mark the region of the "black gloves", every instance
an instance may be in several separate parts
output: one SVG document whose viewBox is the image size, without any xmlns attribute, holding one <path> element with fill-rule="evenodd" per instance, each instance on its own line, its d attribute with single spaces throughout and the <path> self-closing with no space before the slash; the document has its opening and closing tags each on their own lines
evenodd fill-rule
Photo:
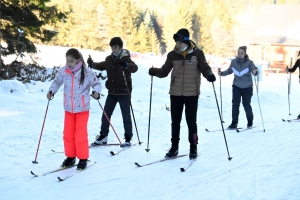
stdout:
<svg viewBox="0 0 300 200">
<path fill-rule="evenodd" d="M 128 63 L 124 61 L 120 60 L 120 64 L 122 68 L 123 69 L 127 69 L 128 67 Z"/>
<path fill-rule="evenodd" d="M 157 72 L 157 68 L 152 68 L 154 67 L 150 68 L 148 73 L 149 73 L 150 76 L 155 76 Z"/>
<path fill-rule="evenodd" d="M 88 59 L 87 58 L 88 67 L 93 68 L 93 61 L 90 55 Z"/>
<path fill-rule="evenodd" d="M 213 82 L 216 81 L 216 78 L 214 74 L 212 74 L 208 76 L 207 79 L 209 82 Z"/>
</svg>

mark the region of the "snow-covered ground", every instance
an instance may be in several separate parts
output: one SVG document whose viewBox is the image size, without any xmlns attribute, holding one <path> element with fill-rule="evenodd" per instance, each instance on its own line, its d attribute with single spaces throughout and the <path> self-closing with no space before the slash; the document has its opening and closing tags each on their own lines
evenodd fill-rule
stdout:
<svg viewBox="0 0 300 200">
<path fill-rule="evenodd" d="M 259 83 L 259 96 L 264 124 L 264 128 L 262 123 L 256 89 L 252 101 L 252 105 L 255 117 L 254 124 L 259 127 L 243 132 L 225 131 L 229 152 L 233 159 L 229 161 L 222 131 L 208 133 L 204 129 L 221 129 L 221 126 L 212 85 L 203 78 L 202 81 L 198 112 L 198 127 L 199 141 L 198 150 L 201 154 L 189 169 L 184 173 L 179 170 L 188 161 L 187 157 L 180 158 L 139 168 L 134 165 L 135 162 L 144 163 L 161 159 L 165 154 L 170 146 L 170 113 L 166 109 L 169 105 L 169 77 L 163 79 L 153 78 L 153 90 L 149 152 L 145 151 L 147 144 L 151 77 L 148 74 L 149 61 L 138 60 L 139 70 L 133 76 L 133 87 L 132 102 L 139 135 L 142 145 L 133 147 L 115 156 L 110 155 L 110 151 L 119 150 L 118 146 L 90 148 L 90 160 L 98 162 L 97 164 L 63 182 L 58 182 L 57 177 L 64 172 L 53 173 L 42 177 L 32 177 L 31 170 L 37 173 L 49 171 L 60 166 L 65 157 L 64 153 L 52 153 L 51 148 L 58 151 L 63 150 L 62 132 L 64 115 L 62 89 L 58 92 L 54 99 L 50 102 L 37 159 L 40 164 L 31 164 L 35 157 L 47 105 L 46 92 L 51 82 L 34 82 L 24 85 L 17 81 L 0 81 L 0 143 L 1 157 L 0 166 L 2 170 L 0 177 L 0 199 L 6 200 L 23 199 L 105 199 L 140 199 L 150 200 L 173 199 L 192 199 L 217 200 L 234 199 L 241 200 L 252 199 L 259 200 L 300 199 L 300 142 L 299 131 L 300 123 L 296 122 L 291 123 L 282 122 L 282 118 L 288 119 L 296 117 L 300 112 L 298 104 L 300 96 L 299 80 L 296 74 L 292 74 L 292 85 L 290 97 L 291 107 L 291 116 L 289 116 L 287 85 L 287 78 L 286 74 L 263 76 L 263 81 Z M 222 83 L 224 127 L 228 126 L 231 121 L 231 88 L 233 76 L 222 77 Z M 95 137 L 99 133 L 102 111 L 97 101 L 92 100 L 88 127 L 89 131 L 89 143 L 93 142 Z M 181 126 L 180 154 L 188 153 L 189 149 L 187 125 L 183 114 Z M 123 124 L 120 110 L 117 105 L 111 121 L 120 138 L 123 142 Z M 239 127 L 246 127 L 246 122 L 245 114 L 241 106 Z M 112 129 L 109 134 L 109 143 L 118 143 L 117 139 Z M 215 85 L 216 92 L 220 105 L 220 84 L 218 76 Z M 99 100 L 104 105 L 107 93 L 104 86 L 105 82 L 101 81 L 104 88 L 102 92 L 105 96 Z M 133 143 L 138 142 L 136 131 L 134 131 Z M 61 64 L 65 63 L 64 56 L 58 59 Z M 92 55 L 96 61 L 97 52 Z M 88 52 L 83 55 L 87 58 Z"/>
</svg>

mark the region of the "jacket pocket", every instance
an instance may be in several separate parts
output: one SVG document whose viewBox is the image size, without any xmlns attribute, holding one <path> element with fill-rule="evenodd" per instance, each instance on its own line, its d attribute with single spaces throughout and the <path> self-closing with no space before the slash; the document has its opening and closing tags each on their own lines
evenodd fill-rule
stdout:
<svg viewBox="0 0 300 200">
<path fill-rule="evenodd" d="M 171 85 L 174 85 L 175 80 L 175 76 L 173 76 L 171 80 Z"/>
</svg>

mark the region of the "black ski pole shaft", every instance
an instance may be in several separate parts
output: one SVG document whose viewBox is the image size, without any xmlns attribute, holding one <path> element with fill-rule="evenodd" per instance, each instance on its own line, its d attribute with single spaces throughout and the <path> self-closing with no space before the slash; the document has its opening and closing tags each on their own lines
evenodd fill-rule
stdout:
<svg viewBox="0 0 300 200">
<path fill-rule="evenodd" d="M 105 116 L 110 125 L 114 132 L 121 146 L 121 144 L 122 144 L 113 126 L 111 122 L 110 121 L 110 120 L 107 115 L 101 104 L 99 100 L 97 100 L 97 101 L 101 108 L 103 112 L 103 113 Z"/>
<path fill-rule="evenodd" d="M 132 114 L 134 121 L 136 131 L 138 139 L 139 144 L 140 146 L 142 142 L 140 142 L 138 131 L 135 118 L 133 110 L 131 101 L 131 97 L 128 86 L 126 79 L 126 78 L 123 68 L 122 70 L 123 76 L 125 84 L 127 88 L 128 98 L 129 98 L 130 106 Z"/>
<path fill-rule="evenodd" d="M 46 118 L 49 105 L 50 100 L 49 98 L 47 105 L 45 114 L 43 122 L 41 131 L 40 135 L 37 149 L 35 159 L 35 160 L 31 162 L 34 164 L 38 164 L 37 160 L 36 162 L 37 158 L 39 149 L 42 136 L 43 131 Z"/>
<path fill-rule="evenodd" d="M 263 129 L 264 133 L 265 131 L 264 123 L 263 118 L 261 108 L 259 97 L 258 92 L 258 85 L 257 87 L 258 81 L 256 79 L 255 75 L 254 77 L 255 83 L 257 93 L 257 97 L 259 105 L 260 113 L 263 126 L 264 131 Z"/>
<path fill-rule="evenodd" d="M 149 115 L 148 130 L 148 136 L 147 147 L 146 151 L 148 152 L 150 151 L 149 146 L 150 129 L 151 112 L 152 98 L 152 92 L 153 80 L 153 76 L 151 76 L 151 83 L 150 96 L 150 100 L 149 111 Z"/>
<path fill-rule="evenodd" d="M 221 75 L 219 76 L 220 80 L 220 95 L 221 109 L 221 115 L 222 123 L 224 123 L 223 117 L 222 106 L 222 91 L 221 84 L 222 86 L 221 81 Z M 222 69 L 218 68 L 219 72 L 220 72 L 220 70 Z"/>
<path fill-rule="evenodd" d="M 231 158 L 229 152 L 226 138 L 224 129 L 221 117 L 220 109 L 219 106 L 216 93 L 214 83 L 212 82 L 214 92 L 217 106 L 219 114 L 221 124 L 224 138 L 225 142 L 228 155 L 228 158 L 229 162 L 232 158 L 232 156 Z"/>
</svg>

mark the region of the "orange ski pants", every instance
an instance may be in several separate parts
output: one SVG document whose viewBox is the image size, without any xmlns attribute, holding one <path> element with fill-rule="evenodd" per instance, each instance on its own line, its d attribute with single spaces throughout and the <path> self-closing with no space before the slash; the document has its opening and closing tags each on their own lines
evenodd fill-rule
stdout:
<svg viewBox="0 0 300 200">
<path fill-rule="evenodd" d="M 89 157 L 89 150 L 88 139 L 87 126 L 89 115 L 89 111 L 87 111 L 76 113 L 72 113 L 65 111 L 64 129 L 63 136 L 65 155 L 68 157 L 76 157 L 79 159 L 88 159 Z"/>
</svg>

